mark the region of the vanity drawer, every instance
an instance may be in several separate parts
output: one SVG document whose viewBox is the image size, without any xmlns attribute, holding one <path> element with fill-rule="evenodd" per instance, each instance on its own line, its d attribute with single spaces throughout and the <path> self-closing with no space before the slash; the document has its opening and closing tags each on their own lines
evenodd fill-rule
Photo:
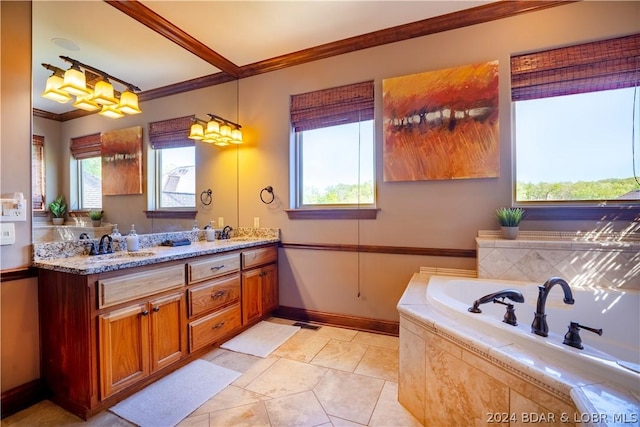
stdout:
<svg viewBox="0 0 640 427">
<path fill-rule="evenodd" d="M 177 265 L 136 273 L 122 275 L 122 276 L 98 280 L 98 287 L 99 299 L 98 304 L 99 308 L 107 307 L 146 296 L 155 294 L 184 286 L 185 280 L 185 272 L 183 264 Z"/>
<path fill-rule="evenodd" d="M 234 304 L 234 305 L 219 312 L 214 313 L 201 319 L 189 323 L 189 347 L 192 352 L 215 342 L 221 339 L 241 327 L 241 313 L 240 304 Z"/>
<path fill-rule="evenodd" d="M 255 249 L 242 252 L 242 268 L 245 269 L 260 265 L 266 264 L 277 260 L 277 246 L 270 246 L 270 247 Z"/>
<path fill-rule="evenodd" d="M 193 317 L 203 313 L 213 311 L 235 301 L 239 300 L 241 287 L 239 274 L 222 278 L 191 287 L 187 290 L 188 296 L 188 307 L 189 317 Z"/>
<path fill-rule="evenodd" d="M 236 271 L 240 270 L 240 258 L 238 253 L 225 255 L 220 255 L 212 257 L 199 261 L 190 262 L 188 265 L 189 275 L 189 283 L 193 283 L 227 274 Z"/>
</svg>

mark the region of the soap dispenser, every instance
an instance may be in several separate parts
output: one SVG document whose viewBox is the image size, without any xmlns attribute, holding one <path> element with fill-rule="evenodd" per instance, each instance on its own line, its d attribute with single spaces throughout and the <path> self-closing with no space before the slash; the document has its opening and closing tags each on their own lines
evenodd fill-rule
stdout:
<svg viewBox="0 0 640 427">
<path fill-rule="evenodd" d="M 115 249 L 116 250 L 123 250 L 122 235 L 118 229 L 118 228 L 117 224 L 114 224 L 112 230 L 111 237 L 114 243 Z"/>
<path fill-rule="evenodd" d="M 215 241 L 215 236 L 214 221 L 210 221 L 209 223 L 210 224 L 205 227 L 206 231 L 206 240 L 209 241 Z"/>
<path fill-rule="evenodd" d="M 137 234 L 135 230 L 135 226 L 136 225 L 132 224 L 131 229 L 126 239 L 127 245 L 127 250 L 130 252 L 134 252 L 139 250 L 139 239 Z"/>
</svg>

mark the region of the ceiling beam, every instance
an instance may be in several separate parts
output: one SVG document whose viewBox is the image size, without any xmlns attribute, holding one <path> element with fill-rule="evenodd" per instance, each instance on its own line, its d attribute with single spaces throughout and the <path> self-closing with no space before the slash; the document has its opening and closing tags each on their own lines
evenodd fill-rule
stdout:
<svg viewBox="0 0 640 427">
<path fill-rule="evenodd" d="M 176 26 L 141 3 L 136 0 L 103 0 L 107 3 L 154 31 L 219 69 L 237 79 L 240 74 L 240 68 L 236 65 Z"/>
<path fill-rule="evenodd" d="M 480 6 L 381 30 L 321 45 L 246 65 L 241 67 L 240 78 L 248 77 L 347 53 L 433 34 L 473 25 L 510 17 L 521 14 L 573 3 L 580 0 L 501 0 Z"/>
</svg>

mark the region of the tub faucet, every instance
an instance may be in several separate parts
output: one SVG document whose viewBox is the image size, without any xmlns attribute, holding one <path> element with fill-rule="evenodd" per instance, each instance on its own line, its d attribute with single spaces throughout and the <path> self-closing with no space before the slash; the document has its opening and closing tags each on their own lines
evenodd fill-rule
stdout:
<svg viewBox="0 0 640 427">
<path fill-rule="evenodd" d="M 506 289 L 501 291 L 500 291 L 486 295 L 475 301 L 474 300 L 473 306 L 468 308 L 468 311 L 474 313 L 481 313 L 481 310 L 479 309 L 479 305 L 491 302 L 496 302 L 497 299 L 502 299 L 503 301 L 505 297 L 515 302 L 522 303 L 524 302 L 524 297 L 520 291 L 513 289 Z"/>
<path fill-rule="evenodd" d="M 564 280 L 558 277 L 551 277 L 542 285 L 538 287 L 539 291 L 534 319 L 531 326 L 531 332 L 544 337 L 548 337 L 548 326 L 546 320 L 545 308 L 547 296 L 554 285 L 558 284 L 562 287 L 564 294 L 564 303 L 570 305 L 574 304 L 574 301 L 571 289 L 568 283 Z"/>
</svg>

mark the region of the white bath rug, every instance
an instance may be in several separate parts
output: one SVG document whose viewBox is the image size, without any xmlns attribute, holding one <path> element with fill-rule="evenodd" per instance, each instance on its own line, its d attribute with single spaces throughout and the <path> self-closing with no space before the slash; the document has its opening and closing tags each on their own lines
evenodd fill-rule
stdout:
<svg viewBox="0 0 640 427">
<path fill-rule="evenodd" d="M 173 427 L 192 412 L 240 376 L 238 372 L 216 365 L 207 361 L 198 359 L 177 370 L 110 408 L 110 411 L 129 421 L 142 427 Z"/>
<path fill-rule="evenodd" d="M 301 327 L 263 321 L 244 332 L 221 345 L 221 348 L 233 351 L 252 355 L 265 358 L 299 330 Z"/>
</svg>

